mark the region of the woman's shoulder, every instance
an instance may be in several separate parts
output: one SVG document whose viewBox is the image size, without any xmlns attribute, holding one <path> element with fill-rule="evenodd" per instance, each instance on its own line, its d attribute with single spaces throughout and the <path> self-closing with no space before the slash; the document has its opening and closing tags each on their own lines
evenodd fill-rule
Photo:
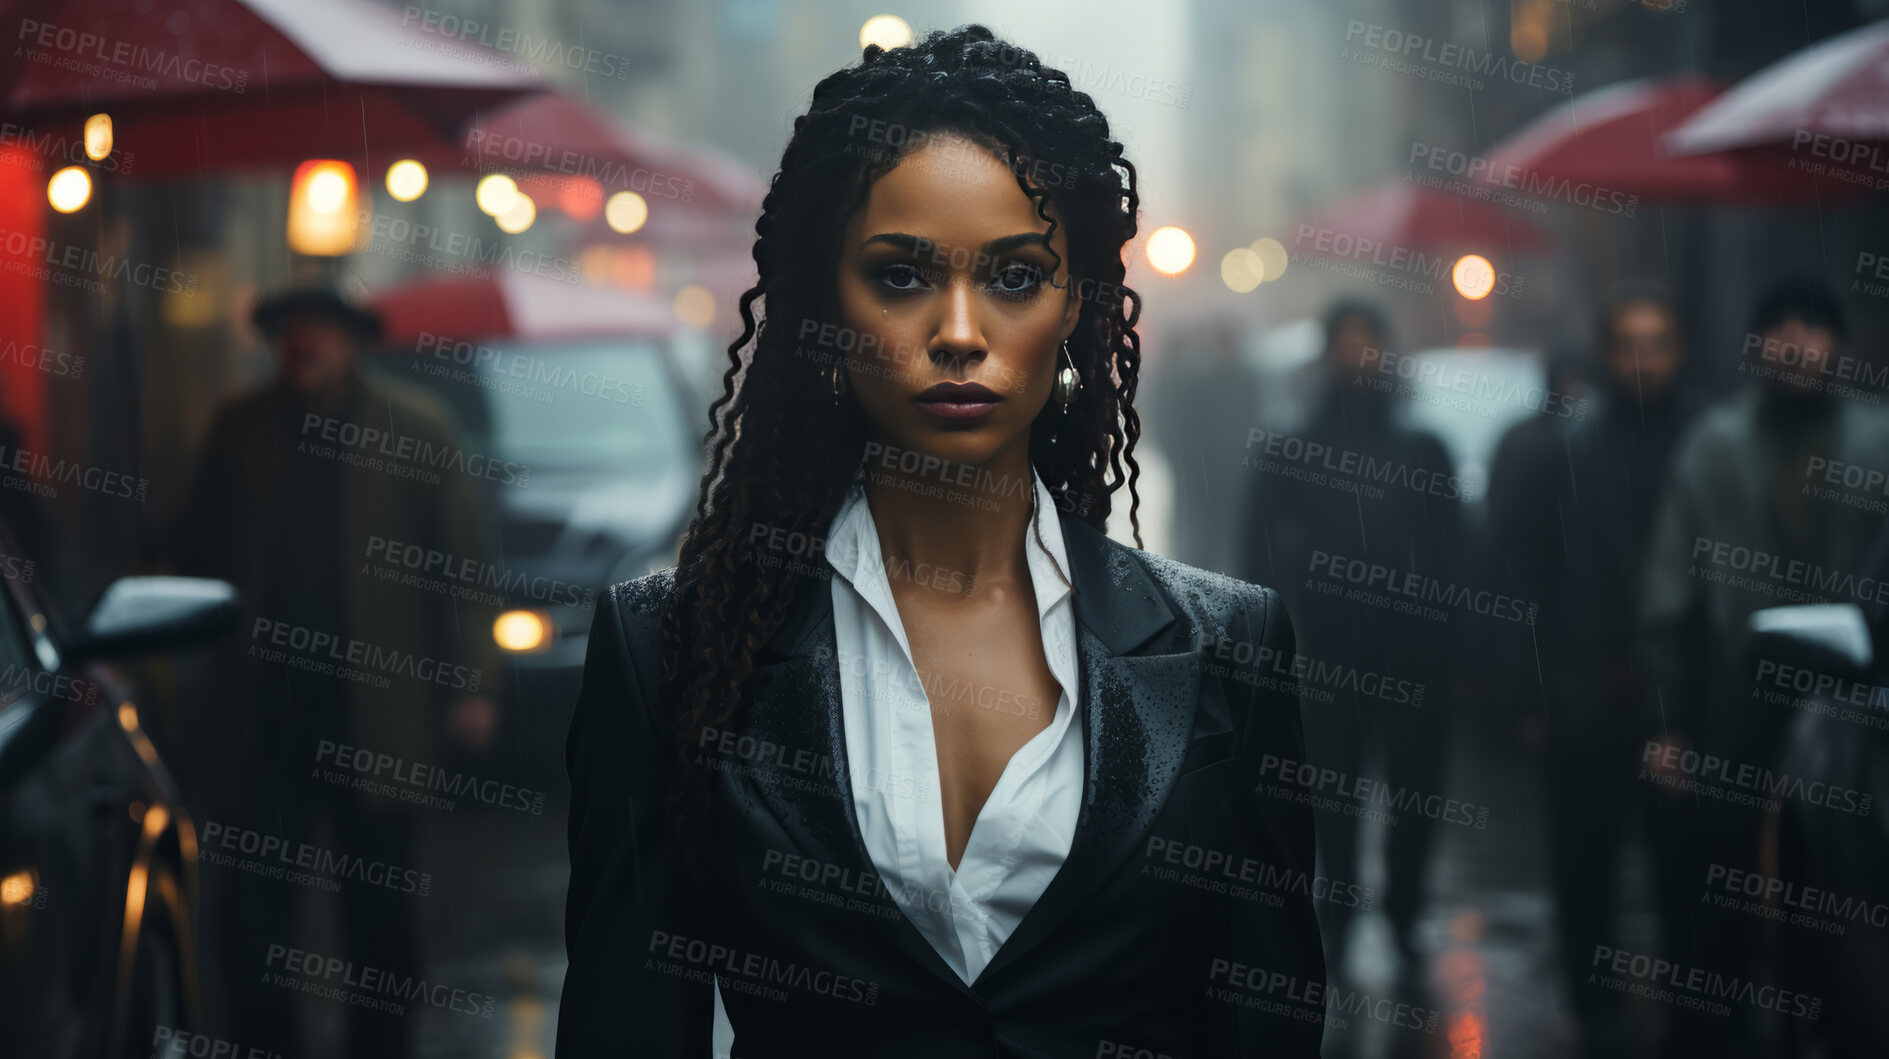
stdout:
<svg viewBox="0 0 1889 1059">
<path fill-rule="evenodd" d="M 1128 571 L 1138 567 L 1162 592 L 1178 615 L 1194 627 L 1197 640 L 1243 635 L 1241 620 L 1249 621 L 1250 635 L 1260 639 L 1268 639 L 1291 627 L 1278 591 L 1228 575 L 1175 560 L 1104 537 L 1111 582 L 1122 584 Z"/>
<path fill-rule="evenodd" d="M 662 621 L 675 596 L 676 570 L 672 567 L 611 585 L 600 604 L 609 607 L 609 613 L 621 630 L 626 646 L 633 657 L 644 657 L 655 651 L 660 641 Z"/>
</svg>

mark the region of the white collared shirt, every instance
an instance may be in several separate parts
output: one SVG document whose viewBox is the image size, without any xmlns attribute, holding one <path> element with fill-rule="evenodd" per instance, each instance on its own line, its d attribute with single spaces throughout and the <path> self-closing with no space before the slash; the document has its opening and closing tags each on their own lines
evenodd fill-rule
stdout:
<svg viewBox="0 0 1889 1059">
<path fill-rule="evenodd" d="M 872 864 L 900 908 L 963 982 L 973 982 L 1049 884 L 1066 858 L 1074 838 L 1084 784 L 1083 724 L 1075 715 L 1077 652 L 1065 543 L 1053 496 L 1033 471 L 1036 534 L 1025 528 L 1025 550 L 1038 610 L 1045 658 L 1061 692 L 1049 724 L 1014 753 L 977 817 L 955 872 L 949 864 L 928 687 L 948 694 L 940 679 L 924 680 L 917 670 L 890 586 L 888 571 L 861 478 L 829 526 L 825 557 L 836 572 L 831 588 L 847 753 L 854 808 Z M 984 687 L 952 696 L 956 702 L 1021 713 L 1027 706 Z M 896 561 L 891 572 L 955 591 L 962 577 L 951 572 L 914 570 Z"/>
</svg>

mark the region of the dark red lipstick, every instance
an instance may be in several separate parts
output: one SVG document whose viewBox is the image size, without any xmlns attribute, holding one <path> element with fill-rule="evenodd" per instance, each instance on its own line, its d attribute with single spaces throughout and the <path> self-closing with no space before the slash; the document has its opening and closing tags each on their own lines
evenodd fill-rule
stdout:
<svg viewBox="0 0 1889 1059">
<path fill-rule="evenodd" d="M 981 384 L 941 382 L 916 395 L 914 400 L 935 416 L 954 421 L 974 420 L 988 414 L 1003 400 L 1000 395 Z"/>
</svg>

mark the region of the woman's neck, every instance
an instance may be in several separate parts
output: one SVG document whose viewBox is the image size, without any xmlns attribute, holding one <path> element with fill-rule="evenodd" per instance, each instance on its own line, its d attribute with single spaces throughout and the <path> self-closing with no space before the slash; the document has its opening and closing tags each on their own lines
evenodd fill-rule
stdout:
<svg viewBox="0 0 1889 1059">
<path fill-rule="evenodd" d="M 930 460 L 892 445 L 869 444 L 865 464 L 865 493 L 884 555 L 914 564 L 922 564 L 991 584 L 1024 569 L 1024 534 L 1034 509 L 1035 485 L 1028 457 L 1027 438 L 983 466 Z"/>
</svg>

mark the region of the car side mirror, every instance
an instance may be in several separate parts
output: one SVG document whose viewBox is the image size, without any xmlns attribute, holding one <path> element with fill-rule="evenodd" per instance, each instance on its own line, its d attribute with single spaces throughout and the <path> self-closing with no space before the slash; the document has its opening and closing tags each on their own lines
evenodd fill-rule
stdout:
<svg viewBox="0 0 1889 1059">
<path fill-rule="evenodd" d="M 236 629 L 239 619 L 236 589 L 228 582 L 212 579 L 166 576 L 137 576 L 120 578 L 110 584 L 79 632 L 63 648 L 72 661 L 129 657 L 153 652 L 198 646 Z"/>
<path fill-rule="evenodd" d="M 1862 680 L 1875 664 L 1871 633 L 1862 609 L 1854 604 L 1817 604 L 1765 608 L 1754 613 L 1750 620 L 1750 653 L 1754 658 L 1796 666 L 1832 676 Z"/>
</svg>

